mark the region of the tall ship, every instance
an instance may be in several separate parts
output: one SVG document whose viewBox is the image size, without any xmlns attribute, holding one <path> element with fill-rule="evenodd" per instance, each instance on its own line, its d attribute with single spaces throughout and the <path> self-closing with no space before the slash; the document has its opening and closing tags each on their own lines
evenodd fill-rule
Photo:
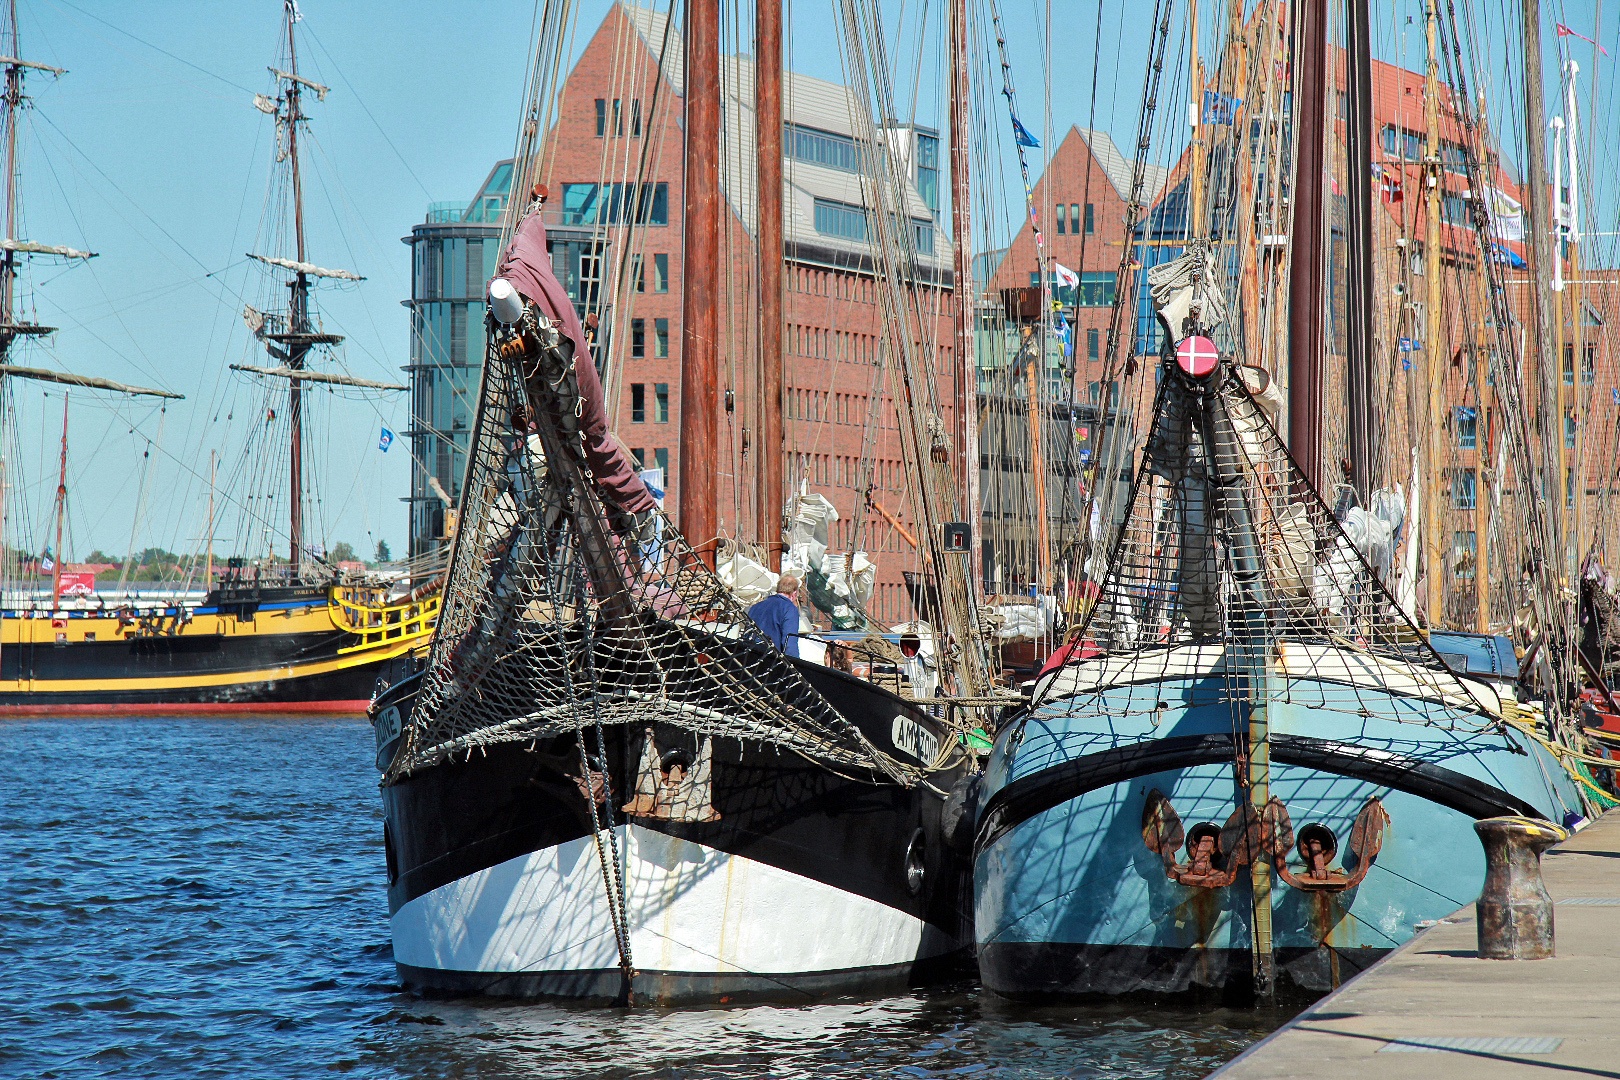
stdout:
<svg viewBox="0 0 1620 1080">
<path fill-rule="evenodd" d="M 198 558 L 204 590 L 100 596 L 78 580 L 64 581 L 62 535 L 69 487 L 67 413 L 64 405 L 59 471 L 51 513 L 55 542 L 29 569 L 49 576 L 50 592 L 12 589 L 0 610 L 0 713 L 258 709 L 363 712 L 381 675 L 425 644 L 437 617 L 439 600 L 432 572 L 405 586 L 343 575 L 326 566 L 304 537 L 303 394 L 309 385 L 353 385 L 372 390 L 404 390 L 306 367 L 313 353 L 343 340 L 315 324 L 311 283 L 321 279 L 359 280 L 353 273 L 316 266 L 306 259 L 299 149 L 305 92 L 324 96 L 327 89 L 299 74 L 294 33 L 295 14 L 287 3 L 285 53 L 274 72 L 278 96 L 256 95 L 255 104 L 277 124 L 278 164 L 287 170 L 291 251 L 250 257 L 285 277 L 290 303 L 285 312 L 248 312 L 249 325 L 269 356 L 264 365 L 231 365 L 256 377 L 285 384 L 290 443 L 270 461 L 287 468 L 290 512 L 288 559 L 269 574 L 238 556 L 225 559 L 215 575 L 211 495 L 206 558 Z M 0 266 L 0 386 L 7 429 L 18 419 L 9 386 L 18 377 L 99 391 L 176 399 L 182 395 L 14 363 L 17 343 L 49 335 L 53 328 L 25 321 L 18 306 L 19 257 L 85 259 L 92 253 L 15 238 L 19 197 L 17 127 L 28 73 L 62 75 L 61 71 L 20 59 L 14 1 L 6 33 L 4 108 L 6 238 Z M 15 502 L 0 501 L 15 516 Z"/>
<path fill-rule="evenodd" d="M 1087 553 L 1093 591 L 1064 648 L 1001 725 L 981 786 L 974 844 L 975 924 L 982 984 L 996 994 L 1025 999 L 1188 995 L 1261 1002 L 1323 994 L 1479 894 L 1486 865 L 1472 826 L 1477 818 L 1516 814 L 1571 826 L 1614 801 L 1586 768 L 1592 760 L 1563 695 L 1573 682 L 1555 571 L 1527 566 L 1525 595 L 1543 627 L 1520 664 L 1504 636 L 1447 630 L 1438 604 L 1421 616 L 1413 599 L 1415 546 L 1440 547 L 1416 500 L 1375 478 L 1396 474 L 1379 448 L 1372 228 L 1374 162 L 1368 5 L 1348 4 L 1343 103 L 1348 187 L 1344 198 L 1343 375 L 1326 371 L 1325 183 L 1330 57 L 1326 3 L 1305 3 L 1290 36 L 1256 19 L 1260 34 L 1229 41 L 1218 76 L 1206 81 L 1192 49 L 1195 114 L 1205 117 L 1175 179 L 1183 234 L 1175 257 L 1136 270 L 1163 347 L 1141 359 L 1155 386 L 1146 440 L 1119 526 Z M 1435 44 L 1463 34 L 1428 3 L 1427 136 L 1411 135 L 1427 212 L 1427 364 L 1438 396 L 1442 274 L 1470 270 L 1458 288 L 1492 338 L 1476 382 L 1498 394 L 1503 459 L 1520 478 L 1538 474 L 1532 410 L 1520 396 L 1521 371 L 1551 368 L 1524 360 L 1504 276 L 1507 250 L 1485 208 L 1458 221 L 1442 263 L 1443 172 L 1455 168 L 1473 193 L 1493 190 L 1474 102 L 1456 85 L 1439 90 Z M 1238 303 L 1260 235 L 1287 240 L 1287 270 L 1261 310 Z M 1291 82 L 1261 90 L 1237 124 L 1219 117 L 1254 92 L 1241 58 L 1277 45 Z M 1557 552 L 1556 509 L 1530 499 L 1519 523 L 1530 546 Z M 1140 192 L 1159 68 L 1150 71 L 1134 178 Z M 1530 212 L 1530 274 L 1545 283 L 1553 257 Z M 1332 470 L 1324 461 L 1327 417 L 1344 417 L 1346 457 Z M 1277 153 L 1294 156 L 1287 206 L 1264 183 Z M 1286 317 L 1286 382 L 1259 363 Z M 1448 98 L 1468 139 L 1442 147 L 1436 110 Z M 1527 141 L 1540 144 L 1539 80 L 1525 102 Z M 1151 29 L 1151 55 L 1163 60 L 1169 19 Z M 1431 554 L 1428 586 L 1438 595 L 1442 563 Z M 1438 478 L 1412 474 L 1431 501 Z M 1527 191 L 1544 190 L 1533 154 Z M 1539 50 L 1527 45 L 1526 71 L 1539 69 Z"/>
<path fill-rule="evenodd" d="M 501 255 L 488 289 L 487 343 L 443 611 L 423 669 L 395 683 L 373 703 L 394 962 L 409 990 L 669 1004 L 869 992 L 939 977 L 961 960 L 970 941 L 961 785 L 974 765 L 946 711 L 900 668 L 921 662 L 903 650 L 858 672 L 805 645 L 797 657 L 766 638 L 734 591 L 740 567 L 778 579 L 720 540 L 721 355 L 717 313 L 722 214 L 719 4 L 688 4 L 680 37 L 664 22 L 651 36 L 683 54 L 685 155 L 679 519 L 667 518 L 614 432 L 595 343 L 557 272 L 566 236 L 552 229 L 584 216 L 567 187 L 560 208 L 543 182 L 563 28 L 549 21 L 540 29 Z M 781 4 L 759 4 L 755 80 L 761 350 L 732 359 L 756 367 L 763 390 L 761 537 L 774 556 L 783 553 L 782 308 Z M 884 261 L 873 274 L 896 342 L 914 341 L 911 267 Z M 919 412 L 906 415 L 912 475 L 941 488 L 950 470 L 946 431 L 924 426 Z M 866 115 L 860 145 L 878 197 L 906 207 L 902 179 L 878 156 L 876 127 Z M 927 531 L 940 574 L 929 583 L 949 600 L 965 576 Z M 618 123 L 618 100 L 598 103 L 599 129 Z M 635 221 L 638 176 L 615 212 Z M 975 642 L 940 662 L 971 668 Z"/>
</svg>

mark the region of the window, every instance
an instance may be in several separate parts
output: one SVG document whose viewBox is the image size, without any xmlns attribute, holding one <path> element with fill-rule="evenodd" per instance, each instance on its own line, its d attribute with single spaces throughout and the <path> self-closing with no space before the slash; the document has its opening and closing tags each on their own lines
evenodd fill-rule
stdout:
<svg viewBox="0 0 1620 1080">
<path fill-rule="evenodd" d="M 1087 359 L 1091 361 L 1098 361 L 1100 353 L 1100 332 L 1098 328 L 1088 328 L 1086 332 L 1087 346 Z"/>
<path fill-rule="evenodd" d="M 669 258 L 667 253 L 658 253 L 653 255 L 653 267 L 654 293 L 665 293 L 669 291 Z"/>
<path fill-rule="evenodd" d="M 631 136 L 638 138 L 641 136 L 641 108 L 639 99 L 633 99 L 631 109 Z"/>
<path fill-rule="evenodd" d="M 630 448 L 630 453 L 633 461 L 637 469 L 645 468 L 645 450 L 642 448 Z"/>
<path fill-rule="evenodd" d="M 660 383 L 654 385 L 654 420 L 658 423 L 669 423 L 669 389 L 668 384 Z"/>
<path fill-rule="evenodd" d="M 857 145 L 854 139 L 849 136 L 822 131 L 794 124 L 788 124 L 785 141 L 787 155 L 795 159 L 851 173 L 859 172 Z"/>
<path fill-rule="evenodd" d="M 919 133 L 916 137 L 917 155 L 917 171 L 916 181 L 919 195 L 926 206 L 932 211 L 938 211 L 938 137 Z"/>
<path fill-rule="evenodd" d="M 1106 307 L 1114 304 L 1116 296 L 1116 274 L 1111 271 L 1079 273 L 1080 283 L 1076 290 L 1075 302 L 1080 306 Z"/>
<path fill-rule="evenodd" d="M 630 357 L 635 358 L 645 358 L 645 320 L 640 318 L 631 319 L 631 336 Z"/>
<path fill-rule="evenodd" d="M 1454 424 L 1456 429 L 1459 448 L 1468 449 L 1477 448 L 1477 415 L 1475 407 L 1459 406 L 1453 408 Z"/>
<path fill-rule="evenodd" d="M 669 466 L 669 453 L 667 449 L 661 448 L 656 448 L 653 452 L 655 467 L 663 471 L 667 482 Z"/>
<path fill-rule="evenodd" d="M 1094 234 L 1095 230 L 1095 223 L 1094 204 L 1089 203 L 1085 204 L 1084 223 L 1084 232 L 1088 235 Z"/>
<path fill-rule="evenodd" d="M 814 202 L 814 229 L 823 234 L 863 242 L 868 239 L 868 224 L 865 208 L 818 198 Z"/>
<path fill-rule="evenodd" d="M 1444 223 L 1454 225 L 1469 225 L 1465 199 L 1459 195 L 1444 195 L 1441 200 L 1441 219 Z"/>
<path fill-rule="evenodd" d="M 1473 578 L 1476 558 L 1476 535 L 1474 531 L 1460 531 L 1454 531 L 1452 568 L 1455 575 L 1460 578 Z"/>
<path fill-rule="evenodd" d="M 1065 235 L 1066 231 L 1067 208 L 1066 204 L 1058 203 L 1055 208 L 1056 235 Z"/>
<path fill-rule="evenodd" d="M 1596 342 L 1583 342 L 1583 352 L 1581 376 L 1581 385 L 1590 386 L 1595 383 L 1595 369 L 1598 347 Z"/>
<path fill-rule="evenodd" d="M 595 135 L 599 138 L 604 137 L 606 128 L 606 99 L 595 99 Z"/>
<path fill-rule="evenodd" d="M 1575 501 L 1575 470 L 1572 466 L 1566 469 L 1565 482 L 1565 505 L 1566 509 L 1573 509 Z"/>
<path fill-rule="evenodd" d="M 615 137 L 623 137 L 623 117 L 621 103 L 621 99 L 613 99 L 612 108 L 613 133 Z"/>
<path fill-rule="evenodd" d="M 631 258 L 630 269 L 631 278 L 634 283 L 635 292 L 645 292 L 645 278 L 643 262 L 643 256 L 639 254 L 633 254 Z"/>
<path fill-rule="evenodd" d="M 930 222 L 913 219 L 913 231 L 916 251 L 920 254 L 932 255 L 934 251 L 934 228 Z"/>
<path fill-rule="evenodd" d="M 667 358 L 669 354 L 669 320 L 665 318 L 655 318 L 654 323 L 654 356 L 660 358 Z"/>
<path fill-rule="evenodd" d="M 1474 470 L 1459 470 L 1454 473 L 1452 480 L 1452 503 L 1454 508 L 1462 510 L 1474 510 L 1476 503 L 1476 475 Z"/>
<path fill-rule="evenodd" d="M 629 224 L 668 225 L 668 186 L 666 182 L 652 183 L 617 183 L 605 185 L 574 183 L 562 184 L 563 198 L 559 225 Z"/>
<path fill-rule="evenodd" d="M 1572 410 L 1566 410 L 1564 416 L 1563 431 L 1565 449 L 1572 450 L 1576 448 L 1576 441 L 1577 427 L 1575 418 Z"/>
<path fill-rule="evenodd" d="M 630 385 L 631 395 L 631 422 L 636 423 L 646 422 L 646 405 L 645 384 L 634 383 Z"/>
<path fill-rule="evenodd" d="M 1572 343 L 1565 343 L 1563 347 L 1562 360 L 1562 380 L 1564 386 L 1574 386 L 1574 347 Z"/>
</svg>

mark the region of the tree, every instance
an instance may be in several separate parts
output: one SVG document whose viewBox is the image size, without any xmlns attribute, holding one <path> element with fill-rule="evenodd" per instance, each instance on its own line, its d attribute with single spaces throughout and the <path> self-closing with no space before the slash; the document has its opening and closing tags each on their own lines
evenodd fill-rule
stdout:
<svg viewBox="0 0 1620 1080">
<path fill-rule="evenodd" d="M 386 540 L 378 540 L 375 555 L 375 561 L 379 563 L 385 563 L 391 561 L 391 552 Z"/>
<path fill-rule="evenodd" d="M 356 554 L 351 544 L 345 541 L 340 541 L 333 545 L 328 555 L 328 561 L 333 563 L 357 561 Z"/>
</svg>

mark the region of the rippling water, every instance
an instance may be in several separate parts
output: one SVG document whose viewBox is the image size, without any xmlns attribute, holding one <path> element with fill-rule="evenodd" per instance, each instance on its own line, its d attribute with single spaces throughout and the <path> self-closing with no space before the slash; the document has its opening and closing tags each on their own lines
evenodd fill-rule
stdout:
<svg viewBox="0 0 1620 1080">
<path fill-rule="evenodd" d="M 1199 1077 L 1274 1027 L 1283 1017 L 1240 1013 L 1019 1007 L 962 987 L 865 1002 L 695 1010 L 592 1010 L 544 1005 L 417 1000 L 399 992 L 388 941 L 380 820 L 369 728 L 356 718 L 192 718 L 22 719 L 0 725 L 0 1076 L 307 1077 L 334 1072 L 361 1076 L 653 1078 L 762 1077 Z"/>
</svg>

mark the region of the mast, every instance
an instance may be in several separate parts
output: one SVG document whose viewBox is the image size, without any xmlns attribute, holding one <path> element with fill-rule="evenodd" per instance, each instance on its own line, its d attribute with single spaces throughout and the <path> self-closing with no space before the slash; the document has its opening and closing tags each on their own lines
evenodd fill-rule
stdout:
<svg viewBox="0 0 1620 1080">
<path fill-rule="evenodd" d="M 298 80 L 294 29 L 295 13 L 292 0 L 286 0 L 286 23 L 290 78 L 286 83 L 288 151 L 293 199 L 296 257 L 299 264 L 306 261 L 305 241 L 297 135 L 299 121 L 303 119 L 300 108 L 301 84 Z M 294 579 L 300 578 L 303 551 L 302 478 L 302 391 L 300 379 L 289 379 L 290 562 Z M 310 330 L 308 315 L 308 276 L 299 270 L 291 284 L 292 291 L 289 330 L 292 335 L 307 336 Z M 296 371 L 302 368 L 311 346 L 309 341 L 296 339 L 289 342 L 286 350 L 288 367 Z"/>
<path fill-rule="evenodd" d="M 5 232 L 7 239 L 16 237 L 16 209 L 17 197 L 16 145 L 18 112 L 22 99 L 23 72 L 20 63 L 6 64 L 4 99 L 6 120 Z M 9 361 L 9 347 L 14 336 L 10 329 L 14 321 L 15 252 L 7 249 L 0 265 L 0 365 Z M 16 0 L 10 0 L 10 56 L 21 56 L 16 11 Z"/>
<path fill-rule="evenodd" d="M 678 504 L 680 530 L 705 563 L 714 566 L 718 531 L 718 379 L 717 318 L 712 286 L 719 278 L 719 33 L 718 0 L 691 0 L 686 11 L 685 70 L 686 79 L 684 160 L 683 273 L 680 455 Z"/>
<path fill-rule="evenodd" d="M 1346 0 L 1347 54 L 1348 62 L 1346 103 L 1348 224 L 1347 249 L 1347 404 L 1348 450 L 1352 482 L 1362 507 L 1370 506 L 1371 493 L 1380 478 L 1375 475 L 1377 437 L 1372 378 L 1373 352 L 1373 326 L 1372 127 L 1371 53 L 1368 0 Z M 1433 87 L 1429 99 L 1433 110 Z"/>
<path fill-rule="evenodd" d="M 66 472 L 68 429 L 68 415 L 69 393 L 63 392 L 63 421 L 60 456 L 59 481 L 56 493 L 55 518 L 55 542 L 52 572 L 52 612 L 58 608 L 61 594 L 61 578 L 63 558 L 62 539 L 66 494 Z"/>
<path fill-rule="evenodd" d="M 214 532 L 214 509 L 216 454 L 216 450 L 210 450 L 210 480 L 207 523 L 206 552 L 204 587 L 205 591 L 212 589 L 213 552 L 212 547 Z"/>
<path fill-rule="evenodd" d="M 977 383 L 974 332 L 976 289 L 972 274 L 972 252 L 969 159 L 967 145 L 968 113 L 968 61 L 966 0 L 952 0 L 949 17 L 950 80 L 949 142 L 953 252 L 954 320 L 953 326 L 957 354 L 955 403 L 958 449 L 964 475 L 965 519 L 970 523 L 969 592 L 975 596 L 983 586 L 983 545 L 978 533 L 982 527 L 978 440 Z M 1039 501 L 1037 513 L 1045 520 L 1044 501 Z"/>
<path fill-rule="evenodd" d="M 1302 0 L 1302 46 L 1298 61 L 1297 107 L 1299 111 L 1289 291 L 1289 449 L 1308 481 L 1320 491 L 1321 485 L 1319 422 L 1322 404 L 1320 367 L 1323 341 L 1324 278 L 1322 256 L 1326 67 L 1327 0 Z"/>
<path fill-rule="evenodd" d="M 1537 411 L 1543 433 L 1557 432 L 1558 445 L 1562 445 L 1561 419 L 1548 415 L 1560 397 L 1549 380 L 1558 378 L 1559 357 L 1552 353 L 1548 279 L 1555 261 L 1546 220 L 1547 169 L 1541 59 L 1539 0 L 1521 0 L 1524 83 L 1524 134 L 1528 160 L 1524 205 L 1528 237 L 1528 274 L 1531 296 L 1529 333 L 1536 364 L 1538 392 Z M 1544 483 L 1542 494 L 1550 528 L 1550 550 L 1541 554 L 1543 559 L 1560 558 L 1564 548 L 1563 499 L 1551 497 L 1565 483 L 1562 476 Z M 1561 583 L 1562 575 L 1551 575 L 1546 579 L 1554 589 Z M 1559 455 L 1544 452 L 1544 459 L 1556 467 Z M 1547 656 L 1556 655 L 1556 650 L 1547 650 Z"/>
<path fill-rule="evenodd" d="M 783 201 L 782 0 L 758 0 L 755 19 L 755 77 L 758 244 L 760 307 L 760 417 L 759 456 L 756 474 L 756 539 L 764 546 L 768 567 L 779 569 L 778 553 L 782 544 L 782 519 L 785 502 L 783 404 Z"/>
<path fill-rule="evenodd" d="M 1198 47 L 1198 0 L 1189 0 L 1188 21 L 1190 48 L 1191 91 L 1190 116 L 1193 121 L 1193 135 L 1191 142 L 1188 207 L 1189 217 L 1189 239 L 1197 239 L 1204 234 L 1203 209 L 1204 151 L 1202 98 L 1204 82 Z"/>
<path fill-rule="evenodd" d="M 1569 221 L 1567 236 L 1570 270 L 1571 349 L 1573 353 L 1570 415 L 1574 425 L 1574 443 L 1573 450 L 1575 495 L 1570 564 L 1571 573 L 1580 572 L 1581 546 L 1585 542 L 1586 496 L 1584 427 L 1585 341 L 1583 287 L 1581 278 L 1579 244 L 1582 238 L 1580 217 L 1578 157 L 1579 123 L 1575 94 L 1578 65 L 1572 58 L 1568 63 L 1568 78 L 1566 92 L 1566 139 Z"/>
<path fill-rule="evenodd" d="M 1475 536 L 1475 621 L 1477 633 L 1490 633 L 1489 575 L 1490 566 L 1489 533 L 1490 501 L 1487 490 L 1488 470 L 1491 464 L 1492 400 L 1490 349 L 1494 339 L 1488 324 L 1492 321 L 1491 288 L 1488 263 L 1481 263 L 1475 276 L 1479 298 L 1479 347 L 1474 360 L 1476 396 L 1475 495 L 1473 518 Z M 1481 175 L 1494 181 L 1495 175 L 1482 93 L 1477 111 L 1479 117 L 1477 158 L 1481 166 Z"/>
<path fill-rule="evenodd" d="M 1423 167 L 1425 227 L 1425 300 L 1423 342 L 1428 400 L 1424 474 L 1426 486 L 1422 531 L 1426 571 L 1426 625 L 1431 631 L 1444 625 L 1444 589 L 1441 494 L 1439 487 L 1444 451 L 1443 441 L 1445 401 L 1444 378 L 1446 357 L 1441 342 L 1441 299 L 1440 220 L 1442 173 L 1439 162 L 1438 85 L 1436 50 L 1437 13 L 1435 0 L 1425 0 L 1426 69 L 1425 84 L 1426 147 Z"/>
</svg>

